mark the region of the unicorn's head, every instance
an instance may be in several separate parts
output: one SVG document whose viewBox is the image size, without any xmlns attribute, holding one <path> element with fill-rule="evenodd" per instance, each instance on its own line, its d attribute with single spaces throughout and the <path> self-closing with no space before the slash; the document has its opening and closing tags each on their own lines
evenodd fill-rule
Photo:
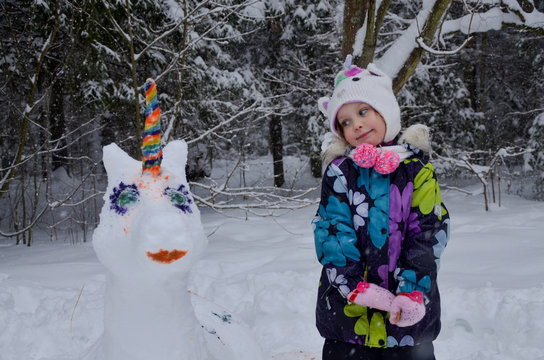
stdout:
<svg viewBox="0 0 544 360">
<path fill-rule="evenodd" d="M 108 184 L 104 199 L 105 203 L 100 216 L 100 223 L 93 235 L 93 246 L 101 262 L 116 275 L 142 278 L 147 277 L 153 278 L 170 274 L 178 275 L 189 270 L 199 257 L 207 242 L 200 220 L 200 215 L 192 196 L 186 179 L 185 168 L 187 160 L 187 144 L 183 141 L 172 141 L 162 149 L 160 127 L 160 111 L 157 104 L 156 87 L 154 81 L 149 79 L 146 83 L 146 120 L 143 144 L 143 157 L 142 162 L 133 159 L 114 143 L 103 148 L 103 161 L 108 177 Z"/>
</svg>

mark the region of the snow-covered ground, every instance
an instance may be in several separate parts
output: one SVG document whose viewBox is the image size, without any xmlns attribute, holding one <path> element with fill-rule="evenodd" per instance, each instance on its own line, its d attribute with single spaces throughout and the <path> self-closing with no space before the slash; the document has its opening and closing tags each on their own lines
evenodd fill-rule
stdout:
<svg viewBox="0 0 544 360">
<path fill-rule="evenodd" d="M 444 198 L 452 219 L 452 237 L 442 258 L 439 279 L 443 305 L 442 331 L 435 344 L 437 360 L 477 359 L 526 360 L 544 359 L 544 219 L 544 204 L 503 195 L 503 207 L 494 206 L 486 214 L 480 197 L 444 191 Z M 314 307 L 320 268 L 314 253 L 313 237 L 310 222 L 316 208 L 306 208 L 270 217 L 255 217 L 232 213 L 241 217 L 227 217 L 202 208 L 202 220 L 210 240 L 206 253 L 193 271 L 190 288 L 195 299 L 206 298 L 226 308 L 253 330 L 267 360 L 320 359 L 322 341 L 314 326 Z M 98 261 L 90 244 L 75 245 L 38 241 L 30 248 L 8 245 L 0 238 L 0 360 L 80 360 L 99 338 L 103 330 L 103 297 L 105 286 L 104 268 Z"/>
</svg>

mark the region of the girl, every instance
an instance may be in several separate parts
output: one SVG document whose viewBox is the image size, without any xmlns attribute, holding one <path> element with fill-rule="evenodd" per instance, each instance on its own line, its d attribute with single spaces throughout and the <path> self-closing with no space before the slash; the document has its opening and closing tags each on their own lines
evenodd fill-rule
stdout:
<svg viewBox="0 0 544 360">
<path fill-rule="evenodd" d="M 349 56 L 343 70 L 336 77 L 332 98 L 321 98 L 318 102 L 320 109 L 329 120 L 332 133 L 325 145 L 324 160 L 327 165 L 323 176 L 321 198 L 318 212 L 313 221 L 316 252 L 323 267 L 319 286 L 316 313 L 317 328 L 324 339 L 323 360 L 351 359 L 414 359 L 421 360 L 434 359 L 433 341 L 440 331 L 440 300 L 436 280 L 441 255 L 449 237 L 449 215 L 441 200 L 440 192 L 432 165 L 426 161 L 430 148 L 428 129 L 422 125 L 411 126 L 399 136 L 401 128 L 399 106 L 393 93 L 391 79 L 371 63 L 365 70 L 352 65 Z"/>
</svg>

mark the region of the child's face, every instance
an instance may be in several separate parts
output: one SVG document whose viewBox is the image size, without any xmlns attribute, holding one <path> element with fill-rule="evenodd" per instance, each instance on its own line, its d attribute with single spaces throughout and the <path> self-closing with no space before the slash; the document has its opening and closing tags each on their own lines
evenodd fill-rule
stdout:
<svg viewBox="0 0 544 360">
<path fill-rule="evenodd" d="M 357 146 L 363 143 L 367 143 L 376 146 L 382 143 L 384 139 L 386 131 L 386 125 L 381 115 L 368 104 L 361 102 L 345 104 L 341 106 L 337 114 L 337 123 L 339 128 L 339 132 L 343 135 L 346 141 L 353 146 Z"/>
</svg>

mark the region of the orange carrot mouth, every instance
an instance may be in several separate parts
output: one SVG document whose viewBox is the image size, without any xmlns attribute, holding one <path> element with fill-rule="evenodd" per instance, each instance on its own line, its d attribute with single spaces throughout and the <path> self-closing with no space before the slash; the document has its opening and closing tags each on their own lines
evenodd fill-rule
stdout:
<svg viewBox="0 0 544 360">
<path fill-rule="evenodd" d="M 185 256 L 188 252 L 188 250 L 181 250 L 175 249 L 170 251 L 161 249 L 155 253 L 148 251 L 146 252 L 147 256 L 154 261 L 165 264 L 169 264 Z"/>
</svg>

